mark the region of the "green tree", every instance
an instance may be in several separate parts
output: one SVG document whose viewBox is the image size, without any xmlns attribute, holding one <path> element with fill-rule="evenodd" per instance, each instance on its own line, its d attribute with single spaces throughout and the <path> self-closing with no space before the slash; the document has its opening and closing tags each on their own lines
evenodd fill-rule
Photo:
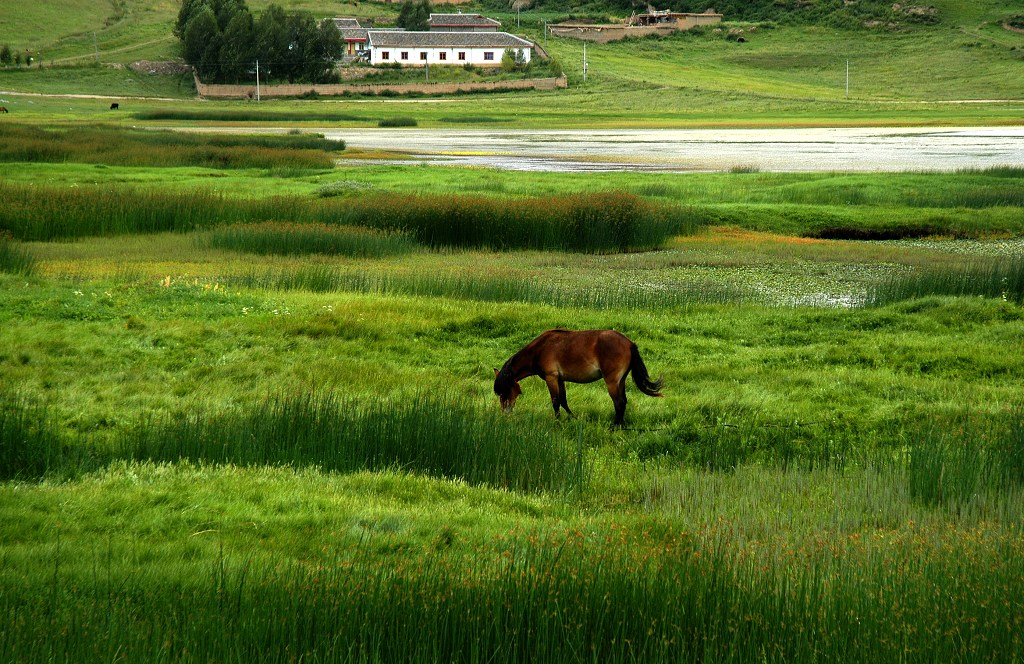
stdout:
<svg viewBox="0 0 1024 664">
<path fill-rule="evenodd" d="M 13 63 L 13 56 L 11 47 L 7 44 L 4 44 L 0 49 L 0 63 L 4 66 L 8 66 Z"/>
<path fill-rule="evenodd" d="M 400 8 L 399 14 L 396 22 L 398 26 L 410 31 L 425 31 L 429 30 L 429 21 L 431 10 L 431 6 L 429 0 L 404 0 Z"/>
<path fill-rule="evenodd" d="M 252 71 L 255 65 L 256 51 L 255 24 L 251 13 L 247 11 L 237 13 L 228 24 L 223 33 L 223 46 L 220 51 L 220 75 L 222 79 L 236 82 L 242 80 L 250 80 L 253 76 Z"/>
<path fill-rule="evenodd" d="M 259 59 L 261 72 L 266 72 L 267 77 L 275 76 L 285 78 L 277 72 L 286 70 L 288 56 L 289 38 L 284 10 L 276 5 L 270 5 L 263 11 L 255 22 L 255 57 Z"/>
<path fill-rule="evenodd" d="M 185 28 L 182 39 L 183 53 L 185 60 L 195 68 L 203 80 L 216 80 L 220 72 L 220 52 L 223 42 L 223 37 L 212 9 L 208 6 L 204 6 L 189 21 Z"/>
</svg>

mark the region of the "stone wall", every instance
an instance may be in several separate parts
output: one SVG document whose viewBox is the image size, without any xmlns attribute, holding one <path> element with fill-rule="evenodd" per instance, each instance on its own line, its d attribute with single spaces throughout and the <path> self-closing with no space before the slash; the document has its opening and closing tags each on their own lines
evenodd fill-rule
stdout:
<svg viewBox="0 0 1024 664">
<path fill-rule="evenodd" d="M 347 94 L 361 94 L 374 95 L 395 93 L 452 94 L 461 92 L 505 90 L 524 90 L 533 89 L 542 90 L 565 88 L 568 84 L 563 76 L 556 78 L 526 79 L 488 82 L 418 83 L 404 84 L 288 84 L 260 85 L 259 98 L 289 97 L 298 97 L 312 93 L 322 96 L 339 96 Z M 255 99 L 257 94 L 256 83 L 241 85 L 203 84 L 196 75 L 195 83 L 198 94 L 202 97 L 215 98 Z"/>
<path fill-rule="evenodd" d="M 627 37 L 641 37 L 653 34 L 665 36 L 675 33 L 679 30 L 675 25 L 633 26 L 606 24 L 596 25 L 569 25 L 549 26 L 549 33 L 558 37 L 571 38 L 604 44 L 613 41 L 621 40 Z"/>
</svg>

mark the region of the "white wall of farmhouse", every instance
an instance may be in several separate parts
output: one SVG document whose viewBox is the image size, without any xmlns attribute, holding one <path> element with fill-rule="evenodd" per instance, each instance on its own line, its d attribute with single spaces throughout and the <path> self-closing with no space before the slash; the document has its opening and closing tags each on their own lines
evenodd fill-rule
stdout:
<svg viewBox="0 0 1024 664">
<path fill-rule="evenodd" d="M 375 66 L 391 65 L 398 62 L 401 66 L 420 67 L 428 65 L 461 66 L 468 64 L 485 67 L 499 67 L 506 48 L 519 53 L 523 62 L 531 61 L 533 43 L 522 38 L 503 32 L 476 33 L 472 32 L 412 31 L 379 31 L 369 30 L 367 44 L 370 63 Z"/>
<path fill-rule="evenodd" d="M 411 46 L 376 46 L 371 49 L 370 61 L 372 65 L 388 65 L 397 62 L 402 66 L 450 65 L 461 66 L 468 64 L 485 67 L 492 66 L 500 66 L 506 49 L 502 47 L 457 47 Z M 528 48 L 511 49 L 522 53 L 522 60 L 527 63 L 531 61 L 532 49 Z"/>
</svg>

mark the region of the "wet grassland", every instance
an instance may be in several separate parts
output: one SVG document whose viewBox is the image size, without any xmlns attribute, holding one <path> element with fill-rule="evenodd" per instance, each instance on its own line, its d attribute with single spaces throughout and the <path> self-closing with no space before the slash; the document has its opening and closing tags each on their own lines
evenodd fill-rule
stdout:
<svg viewBox="0 0 1024 664">
<path fill-rule="evenodd" d="M 0 184 L 0 588 L 0 659 L 24 661 L 262 659 L 572 661 L 590 660 L 1013 661 L 1024 657 L 1024 477 L 1022 172 L 1012 168 L 967 173 L 857 174 L 512 174 L 476 169 L 349 165 L 335 145 L 299 143 L 165 146 L 127 132 L 133 154 L 162 151 L 160 167 L 69 146 L 61 164 L 0 154 L 12 176 Z M 637 342 L 652 373 L 666 376 L 665 399 L 649 399 L 632 390 L 627 425 L 611 429 L 612 404 L 600 384 L 568 387 L 576 418 L 555 421 L 543 383 L 529 378 L 514 414 L 498 413 L 491 370 L 545 328 L 617 328 Z M 278 162 L 277 150 L 342 159 L 337 167 Z M 196 163 L 190 154 L 230 150 L 233 158 Z"/>
</svg>

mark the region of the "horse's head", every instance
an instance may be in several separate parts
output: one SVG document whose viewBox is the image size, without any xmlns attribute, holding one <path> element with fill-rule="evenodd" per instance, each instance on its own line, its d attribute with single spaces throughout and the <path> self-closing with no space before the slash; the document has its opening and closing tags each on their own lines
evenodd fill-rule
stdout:
<svg viewBox="0 0 1024 664">
<path fill-rule="evenodd" d="M 502 410 L 506 412 L 511 411 L 517 399 L 522 392 L 518 382 L 515 381 L 510 371 L 503 368 L 502 370 L 494 369 L 495 374 L 494 391 L 499 398 Z"/>
</svg>

